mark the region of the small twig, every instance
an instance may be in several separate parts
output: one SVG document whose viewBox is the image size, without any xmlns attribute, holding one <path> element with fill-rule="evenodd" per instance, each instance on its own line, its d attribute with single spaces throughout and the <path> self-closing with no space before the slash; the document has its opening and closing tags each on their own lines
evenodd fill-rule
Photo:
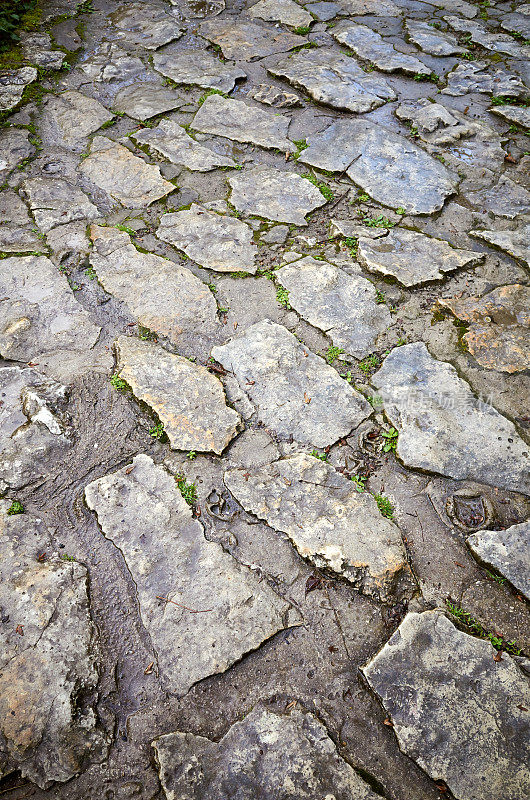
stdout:
<svg viewBox="0 0 530 800">
<path fill-rule="evenodd" d="M 350 190 L 349 187 L 344 193 L 334 200 L 332 204 L 330 206 L 329 205 L 327 210 L 329 211 L 335 208 L 335 206 L 343 200 L 348 194 Z"/>
<path fill-rule="evenodd" d="M 156 596 L 156 598 L 165 601 L 166 603 L 170 603 L 174 604 L 179 607 L 188 611 L 191 613 L 204 613 L 212 611 L 214 609 L 196 610 L 192 609 L 184 605 L 180 604 L 175 601 L 163 596 Z"/>
</svg>

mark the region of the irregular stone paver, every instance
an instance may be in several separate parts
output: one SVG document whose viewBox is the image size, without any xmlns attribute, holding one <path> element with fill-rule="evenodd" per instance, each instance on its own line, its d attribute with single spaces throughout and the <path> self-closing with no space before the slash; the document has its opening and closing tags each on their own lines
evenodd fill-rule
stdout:
<svg viewBox="0 0 530 800">
<path fill-rule="evenodd" d="M 257 268 L 255 262 L 257 247 L 254 243 L 252 229 L 243 222 L 228 215 L 221 215 L 192 203 L 190 209 L 162 215 L 156 235 L 159 239 L 173 245 L 184 252 L 201 266 L 221 272 L 245 271 L 254 274 Z"/>
<path fill-rule="evenodd" d="M 472 42 L 479 44 L 483 47 L 496 53 L 501 53 L 513 56 L 517 58 L 526 58 L 530 57 L 530 47 L 522 46 L 517 43 L 515 39 L 507 34 L 493 33 L 489 32 L 482 24 L 477 21 L 464 20 L 458 17 L 449 15 L 444 17 L 445 21 L 455 30 L 463 32 L 468 34 Z"/>
<path fill-rule="evenodd" d="M 530 223 L 522 227 L 515 230 L 473 230 L 468 233 L 506 252 L 515 258 L 524 262 L 530 267 Z"/>
<path fill-rule="evenodd" d="M 289 291 L 289 304 L 307 321 L 327 334 L 335 346 L 342 348 L 344 352 L 360 358 L 373 351 L 377 336 L 391 324 L 391 315 L 385 304 L 378 304 L 376 290 L 371 282 L 360 276 L 351 276 L 334 265 L 308 257 L 286 265 L 276 272 L 277 280 Z"/>
<path fill-rule="evenodd" d="M 90 262 L 97 275 L 99 281 L 105 290 L 126 304 L 134 318 L 143 326 L 170 340 L 176 346 L 184 335 L 195 331 L 195 336 L 212 334 L 216 327 L 217 305 L 208 287 L 188 269 L 167 259 L 148 253 L 141 253 L 133 245 L 128 234 L 113 228 L 92 225 L 91 238 L 94 244 L 90 257 Z"/>
<path fill-rule="evenodd" d="M 299 5 L 292 0 L 259 0 L 249 8 L 248 13 L 249 17 L 253 19 L 261 19 L 267 21 L 279 21 L 286 25 L 293 27 L 303 27 L 311 25 L 313 21 L 313 17 Z"/>
<path fill-rule="evenodd" d="M 462 338 L 472 355 L 483 367 L 512 373 L 527 370 L 530 362 L 530 289 L 519 284 L 500 287 L 480 297 L 456 298 L 444 298 L 437 301 L 440 306 L 449 310 L 459 319 L 469 323 L 470 327 Z"/>
<path fill-rule="evenodd" d="M 381 515 L 373 498 L 368 492 L 359 493 L 353 483 L 338 473 L 329 465 L 307 454 L 299 453 L 256 469 L 238 469 L 227 472 L 224 479 L 228 488 L 245 509 L 289 536 L 299 553 L 320 568 L 330 570 L 342 576 L 362 592 L 387 603 L 393 603 L 399 593 L 399 585 L 408 570 L 400 532 L 396 525 Z"/>
<path fill-rule="evenodd" d="M 320 48 L 313 50 L 302 50 L 281 60 L 273 66 L 267 67 L 269 73 L 277 77 L 285 78 L 295 87 L 305 89 L 315 100 L 337 108 L 359 113 L 370 111 L 382 105 L 385 101 L 395 99 L 395 92 L 383 78 L 365 73 L 352 58 L 328 48 Z"/>
<path fill-rule="evenodd" d="M 522 13 L 515 13 L 507 14 L 499 21 L 502 28 L 508 31 L 518 33 L 524 36 L 525 39 L 530 39 L 530 19 L 527 11 L 521 12 L 521 6 L 517 9 Z"/>
<path fill-rule="evenodd" d="M 242 390 L 256 406 L 258 419 L 282 438 L 294 437 L 296 441 L 322 447 L 330 445 L 349 432 L 371 413 L 371 407 L 347 382 L 340 378 L 335 370 L 301 344 L 286 328 L 267 319 L 252 325 L 225 345 L 212 348 L 212 356 L 234 374 Z M 328 414 L 333 407 L 333 416 Z"/>
<path fill-rule="evenodd" d="M 333 2 L 326 2 L 326 0 L 320 0 L 322 1 L 305 4 L 305 8 L 315 17 L 319 20 L 325 22 L 333 19 L 340 13 L 341 9 L 337 3 Z"/>
<path fill-rule="evenodd" d="M 282 91 L 276 87 L 264 84 L 260 84 L 249 94 L 253 99 L 267 105 L 279 108 L 290 108 L 303 105 L 299 96 L 294 93 Z"/>
<path fill-rule="evenodd" d="M 507 106 L 493 106 L 487 110 L 503 118 L 510 123 L 515 123 L 523 127 L 530 128 L 530 109 L 524 107 L 520 107 L 505 105 Z"/>
<path fill-rule="evenodd" d="M 257 57 L 264 57 L 278 53 L 288 52 L 294 48 L 308 43 L 306 38 L 288 32 L 280 31 L 276 28 L 270 28 L 250 22 L 240 21 L 232 18 L 225 20 L 209 20 L 202 23 L 199 29 L 200 35 L 209 41 L 219 46 L 225 58 L 241 61 L 251 60 Z"/>
<path fill-rule="evenodd" d="M 295 151 L 295 146 L 286 138 L 290 119 L 286 116 L 279 115 L 249 106 L 238 100 L 227 99 L 219 95 L 210 95 L 204 102 L 195 116 L 191 125 L 194 130 L 220 136 L 243 143 L 250 142 L 265 148 L 275 148 L 287 152 Z"/>
<path fill-rule="evenodd" d="M 37 177 L 26 180 L 23 185 L 24 191 L 28 199 L 35 220 L 40 229 L 47 234 L 54 227 L 78 220 L 90 220 L 96 218 L 99 214 L 98 209 L 78 187 L 60 178 L 45 178 Z"/>
<path fill-rule="evenodd" d="M 35 66 L 45 69 L 52 69 L 57 70 L 62 67 L 65 57 L 65 53 L 60 50 L 53 50 L 50 34 L 44 33 L 26 33 L 22 32 L 20 39 L 20 45 L 22 53 L 25 59 Z"/>
<path fill-rule="evenodd" d="M 178 108 L 186 102 L 172 89 L 150 82 L 143 82 L 124 87 L 113 100 L 113 107 L 116 111 L 127 114 L 129 117 L 143 121 L 152 117 Z"/>
<path fill-rule="evenodd" d="M 410 101 L 399 106 L 396 110 L 396 116 L 400 119 L 411 123 L 423 140 L 431 144 L 441 145 L 450 144 L 466 137 L 482 132 L 483 128 L 481 123 L 467 118 L 466 116 L 452 109 L 450 111 L 441 104 L 432 102 L 423 98 L 415 101 Z M 470 146 L 466 142 L 466 147 Z"/>
<path fill-rule="evenodd" d="M 343 11 L 353 16 L 357 16 L 370 15 L 396 17 L 401 16 L 402 10 L 391 0 L 339 0 L 339 4 Z"/>
<path fill-rule="evenodd" d="M 484 61 L 477 61 L 458 65 L 447 75 L 447 85 L 440 93 L 455 96 L 461 96 L 473 92 L 492 94 L 496 96 L 507 96 L 516 98 L 528 96 L 528 90 L 517 74 L 508 71 L 503 67 L 496 68 Z"/>
<path fill-rule="evenodd" d="M 91 320 L 90 316 L 75 299 L 66 279 L 49 259 L 43 256 L 27 256 L 0 259 L 0 296 L 9 298 L 0 304 L 0 352 L 3 358 L 25 362 L 42 362 L 48 355 L 57 354 L 67 364 L 66 354 L 91 350 L 101 331 Z"/>
<path fill-rule="evenodd" d="M 465 52 L 465 48 L 460 46 L 456 37 L 449 33 L 432 27 L 429 23 L 417 20 L 410 19 L 405 21 L 405 26 L 411 40 L 415 44 L 422 50 L 427 53 L 437 56 L 448 56 L 461 54 Z"/>
<path fill-rule="evenodd" d="M 35 151 L 34 146 L 29 142 L 29 131 L 13 128 L 9 128 L 4 130 L 0 131 L 0 181 L 3 183 L 9 172 L 13 170 L 23 161 L 31 156 Z M 2 220 L 0 215 L 0 225 Z"/>
<path fill-rule="evenodd" d="M 85 489 L 86 503 L 96 513 L 103 532 L 120 550 L 135 583 L 142 622 L 151 637 L 161 679 L 166 690 L 179 695 L 185 694 L 194 683 L 210 675 L 221 672 L 286 626 L 290 606 L 250 569 L 240 565 L 215 542 L 207 541 L 200 521 L 194 519 L 172 476 L 145 455 L 137 455 L 131 465 L 91 483 Z"/>
<path fill-rule="evenodd" d="M 218 167 L 233 167 L 237 166 L 233 159 L 218 154 L 197 142 L 191 137 L 186 132 L 180 125 L 170 120 L 162 120 L 156 128 L 145 128 L 130 136 L 135 142 L 146 145 L 151 149 L 165 157 L 173 163 L 185 165 L 188 170 L 205 172 Z"/>
<path fill-rule="evenodd" d="M 191 16 L 202 19 L 206 17 L 219 15 L 224 10 L 226 6 L 225 0 L 170 0 L 172 4 L 182 8 L 184 4 L 189 11 Z"/>
<path fill-rule="evenodd" d="M 478 11 L 477 7 L 468 3 L 463 0 L 430 0 L 429 4 L 441 9 L 458 13 L 464 17 L 469 19 L 473 18 L 477 15 Z"/>
<path fill-rule="evenodd" d="M 175 186 L 161 177 L 159 166 L 150 165 L 131 153 L 127 148 L 102 136 L 96 136 L 92 142 L 90 154 L 81 164 L 79 169 L 83 176 L 100 188 L 113 199 L 125 206 L 135 208 L 146 206 L 175 190 Z"/>
<path fill-rule="evenodd" d="M 198 51 L 178 51 L 173 53 L 167 52 L 154 54 L 153 65 L 158 72 L 179 84 L 194 84 L 206 88 L 214 88 L 226 93 L 233 89 L 237 80 L 246 78 L 246 73 L 240 68 L 222 61 L 206 52 Z"/>
<path fill-rule="evenodd" d="M 310 713 L 295 710 L 286 716 L 260 708 L 255 708 L 242 721 L 234 724 L 218 743 L 203 737 L 177 732 L 158 737 L 153 743 L 158 764 L 161 783 L 168 800 L 215 800 L 224 795 L 237 793 L 238 800 L 279 800 L 291 795 L 299 800 L 308 800 L 319 797 L 337 800 L 376 800 L 377 796 L 351 766 L 338 755 L 334 743 L 320 721 Z M 245 779 L 241 781 L 241 764 L 245 764 Z"/>
<path fill-rule="evenodd" d="M 524 522 L 512 526 L 505 530 L 480 530 L 468 537 L 467 544 L 481 562 L 493 568 L 508 579 L 512 585 L 526 596 L 530 601 L 530 572 L 529 568 L 530 538 L 530 522 Z"/>
<path fill-rule="evenodd" d="M 528 445 L 520 438 L 513 423 L 488 404 L 477 399 L 466 382 L 459 377 L 453 366 L 433 358 L 423 343 L 419 342 L 394 349 L 385 360 L 382 367 L 372 378 L 372 383 L 379 389 L 383 399 L 385 413 L 399 432 L 397 455 L 408 466 L 442 474 L 460 480 L 474 480 L 514 491 L 530 493 L 530 457 Z"/>
<path fill-rule="evenodd" d="M 362 671 L 390 717 L 401 749 L 413 759 L 435 780 L 444 780 L 453 794 L 461 800 L 489 800 L 493 797 L 509 797 L 514 800 L 524 800 L 530 792 L 528 717 L 530 694 L 527 679 L 506 652 L 500 661 L 494 660 L 495 652 L 490 643 L 461 632 L 439 610 L 420 614 L 410 613 L 380 652 Z"/>
<path fill-rule="evenodd" d="M 481 210 L 489 211 L 495 215 L 513 219 L 530 211 L 530 193 L 520 185 L 516 184 L 504 174 L 494 186 L 475 192 L 467 192 L 466 197 L 470 203 Z"/>
<path fill-rule="evenodd" d="M 467 250 L 453 248 L 445 241 L 429 237 L 423 234 L 403 228 L 394 228 L 382 239 L 375 240 L 361 235 L 358 242 L 358 261 L 370 271 L 392 276 L 405 286 L 420 285 L 429 281 L 442 279 L 445 273 L 453 271 L 459 268 L 477 264 L 484 258 L 483 254 Z"/>
<path fill-rule="evenodd" d="M 98 48 L 95 53 L 78 66 L 85 73 L 90 80 L 97 82 L 104 82 L 128 80 L 134 77 L 145 69 L 143 63 L 138 57 L 130 55 L 116 44 L 104 41 Z"/>
<path fill-rule="evenodd" d="M 419 59 L 412 55 L 402 53 L 395 49 L 393 45 L 382 37 L 379 33 L 364 25 L 357 24 L 343 19 L 332 31 L 333 37 L 340 43 L 350 48 L 360 57 L 367 60 L 384 72 L 402 71 L 408 74 L 430 75 L 431 70 L 422 63 Z"/>
<path fill-rule="evenodd" d="M 196 364 L 183 357 L 169 353 L 158 345 L 130 337 L 121 336 L 116 343 L 118 375 L 129 384 L 134 395 L 153 409 L 163 424 L 172 448 L 189 451 L 212 452 L 220 454 L 236 433 L 240 425 L 239 413 L 226 406 L 222 383 L 204 367 Z"/>
<path fill-rule="evenodd" d="M 15 770 L 42 788 L 49 787 L 54 781 L 65 782 L 87 766 L 91 754 L 100 755 L 103 741 L 96 729 L 96 716 L 90 705 L 83 707 L 83 700 L 93 692 L 98 681 L 95 657 L 95 631 L 90 618 L 86 568 L 79 563 L 64 561 L 54 552 L 48 534 L 37 521 L 27 514 L 7 516 L 10 501 L 2 501 L 0 515 L 0 603 L 3 623 L 0 630 L 0 720 L 2 765 L 0 774 L 5 775 Z M 39 562 L 37 555 L 44 552 L 47 558 Z"/>
<path fill-rule="evenodd" d="M 306 215 L 327 202 L 320 190 L 309 181 L 295 173 L 263 167 L 257 167 L 253 169 L 246 169 L 229 177 L 228 182 L 232 190 L 230 201 L 238 211 L 263 217 L 270 220 L 292 223 L 303 226 L 307 224 Z"/>
<path fill-rule="evenodd" d="M 43 250 L 43 244 L 36 231 L 25 204 L 15 192 L 10 190 L 0 191 L 0 251 L 17 253 L 36 252 Z"/>
<path fill-rule="evenodd" d="M 332 218 L 330 222 L 330 237 L 335 238 L 340 237 L 357 238 L 361 237 L 371 239 L 379 239 L 388 235 L 388 229 L 382 228 L 373 228 L 360 224 L 356 220 L 346 219 L 338 219 Z"/>
<path fill-rule="evenodd" d="M 179 26 L 177 18 L 166 12 L 164 6 L 157 6 L 151 2 L 147 7 L 144 3 L 129 2 L 120 9 L 109 16 L 113 24 L 119 31 L 118 36 L 126 41 L 128 45 L 143 47 L 150 50 L 154 50 L 182 36 L 184 29 Z"/>
<path fill-rule="evenodd" d="M 383 127 L 364 120 L 340 120 L 333 123 L 322 132 L 307 137 L 309 148 L 300 154 L 299 161 L 325 170 L 346 171 L 349 177 L 372 197 L 383 204 L 394 208 L 401 207 L 411 214 L 423 214 L 432 213 L 442 207 L 446 198 L 455 192 L 457 187 L 457 177 L 443 165 L 407 139 Z"/>
<path fill-rule="evenodd" d="M 19 103 L 22 97 L 25 87 L 37 79 L 37 70 L 33 67 L 24 67 L 14 70 L 9 70 L 0 72 L 0 112 L 12 109 Z"/>
<path fill-rule="evenodd" d="M 70 90 L 52 97 L 45 102 L 41 123 L 41 131 L 48 139 L 67 147 L 74 146 L 113 118 L 113 114 L 106 109 L 99 101 L 84 95 L 77 91 Z"/>
</svg>

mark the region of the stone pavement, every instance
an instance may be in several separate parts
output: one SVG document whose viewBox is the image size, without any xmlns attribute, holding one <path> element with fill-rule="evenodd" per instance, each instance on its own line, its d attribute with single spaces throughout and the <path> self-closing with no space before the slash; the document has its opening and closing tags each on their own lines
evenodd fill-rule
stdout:
<svg viewBox="0 0 530 800">
<path fill-rule="evenodd" d="M 458 0 L 339 0 L 303 3 L 292 0 L 41 0 L 37 24 L 0 55 L 0 795 L 7 800 L 452 800 L 526 800 L 530 795 L 530 417 L 528 412 L 530 333 L 530 5 Z"/>
</svg>

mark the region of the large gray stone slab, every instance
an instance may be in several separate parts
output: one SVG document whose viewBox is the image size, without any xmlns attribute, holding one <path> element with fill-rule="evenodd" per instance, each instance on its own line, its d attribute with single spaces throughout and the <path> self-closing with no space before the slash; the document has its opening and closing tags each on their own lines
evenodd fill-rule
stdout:
<svg viewBox="0 0 530 800">
<path fill-rule="evenodd" d="M 30 205 L 32 213 L 39 228 L 45 233 L 49 232 L 52 228 L 78 220 L 92 220 L 99 216 L 99 210 L 78 187 L 61 178 L 34 177 L 24 181 L 23 188 Z"/>
<path fill-rule="evenodd" d="M 466 199 L 477 209 L 490 212 L 497 216 L 514 219 L 530 212 L 530 193 L 522 186 L 516 183 L 504 174 L 493 186 L 474 192 L 466 192 Z"/>
<path fill-rule="evenodd" d="M 0 111 L 8 111 L 15 107 L 21 100 L 25 87 L 37 79 L 37 70 L 33 67 L 23 67 L 19 69 L 3 71 L 0 72 Z"/>
<path fill-rule="evenodd" d="M 295 146 L 286 138 L 290 120 L 289 117 L 275 114 L 247 105 L 242 101 L 230 99 L 215 94 L 208 97 L 202 105 L 193 120 L 191 127 L 199 132 L 217 135 L 240 142 L 257 144 L 265 148 L 274 148 L 286 152 L 294 152 Z"/>
<path fill-rule="evenodd" d="M 240 722 L 235 723 L 218 743 L 203 737 L 181 732 L 170 733 L 159 737 L 153 741 L 162 786 L 168 800 L 218 800 L 222 797 L 236 797 L 240 800 L 285 800 L 289 796 L 302 800 L 314 800 L 318 798 L 332 800 L 377 800 L 378 796 L 338 753 L 323 724 L 312 714 L 297 709 L 283 715 L 259 707 L 254 709 Z M 244 763 L 244 780 L 240 769 Z"/>
<path fill-rule="evenodd" d="M 363 120 L 340 120 L 333 123 L 322 132 L 307 137 L 309 147 L 299 156 L 299 161 L 326 170 L 347 172 L 348 176 L 375 200 L 393 208 L 401 207 L 411 214 L 428 214 L 441 209 L 447 197 L 454 193 L 457 187 L 457 176 L 451 172 L 441 163 L 409 140 L 379 125 Z"/>
<path fill-rule="evenodd" d="M 189 170 L 204 172 L 220 167 L 237 167 L 236 162 L 230 158 L 219 154 L 197 142 L 178 124 L 170 120 L 162 120 L 156 128 L 145 128 L 135 133 L 130 137 L 137 143 L 148 146 L 152 150 L 163 156 L 173 163 L 183 165 Z"/>
<path fill-rule="evenodd" d="M 97 136 L 93 139 L 89 156 L 81 162 L 79 170 L 85 178 L 103 190 L 109 197 L 127 207 L 140 208 L 147 206 L 175 190 L 175 186 L 162 178 L 159 167 L 148 164 L 140 158 L 134 155 L 125 147 L 102 136 Z"/>
<path fill-rule="evenodd" d="M 372 272 L 394 277 L 405 286 L 414 286 L 435 280 L 441 280 L 445 274 L 460 268 L 478 264 L 485 256 L 480 253 L 451 247 L 446 241 L 434 238 L 403 228 L 396 228 L 389 231 L 387 236 L 377 240 L 363 236 L 359 237 L 357 258 L 360 264 Z"/>
<path fill-rule="evenodd" d="M 21 776 L 45 789 L 55 781 L 65 782 L 87 767 L 91 756 L 101 755 L 103 741 L 96 729 L 96 716 L 89 699 L 98 684 L 96 634 L 90 616 L 86 567 L 78 563 L 61 560 L 55 551 L 49 534 L 40 521 L 25 513 L 13 516 L 6 515 L 11 502 L 3 500 L 0 511 L 0 606 L 2 610 L 2 625 L 0 629 L 0 777 L 20 769 Z M 43 561 L 37 558 L 43 551 L 46 555 Z"/>
<path fill-rule="evenodd" d="M 330 570 L 344 578 L 362 592 L 386 603 L 395 603 L 408 570 L 406 557 L 399 529 L 395 524 L 380 514 L 375 499 L 367 492 L 360 493 L 352 482 L 335 471 L 333 467 L 305 453 L 298 453 L 262 467 L 237 469 L 226 472 L 224 479 L 227 487 L 246 510 L 266 521 L 270 526 L 287 534 L 300 554 L 320 569 Z"/>
<path fill-rule="evenodd" d="M 140 252 L 134 247 L 128 234 L 114 228 L 92 225 L 91 238 L 94 245 L 90 255 L 90 262 L 102 287 L 117 299 L 125 303 L 131 314 L 144 327 L 166 337 L 175 345 L 179 344 L 185 335 L 206 336 L 213 333 L 217 326 L 217 305 L 208 287 L 188 269 L 172 261 L 150 253 Z"/>
<path fill-rule="evenodd" d="M 309 181 L 295 173 L 282 171 L 265 167 L 257 167 L 253 169 L 246 169 L 230 176 L 228 182 L 232 190 L 230 201 L 238 211 L 276 221 L 290 223 L 302 226 L 307 225 L 306 215 L 327 202 L 320 190 Z"/>
<path fill-rule="evenodd" d="M 4 182 L 8 174 L 22 162 L 29 158 L 36 150 L 29 140 L 29 131 L 15 128 L 8 128 L 0 131 L 0 183 Z"/>
<path fill-rule="evenodd" d="M 374 15 L 379 16 L 399 17 L 402 13 L 400 7 L 390 0 L 339 0 L 339 4 L 345 13 L 354 16 Z"/>
<path fill-rule="evenodd" d="M 273 26 L 259 25 L 252 22 L 239 21 L 233 17 L 225 20 L 207 20 L 200 25 L 199 31 L 201 36 L 220 47 L 225 58 L 241 61 L 249 61 L 279 53 L 287 52 L 296 47 L 306 44 L 308 40 L 301 36 L 279 30 Z"/>
<path fill-rule="evenodd" d="M 226 405 L 223 387 L 219 380 L 204 367 L 194 363 L 183 357 L 169 353 L 158 345 L 132 337 L 120 336 L 116 343 L 118 375 L 130 386 L 134 396 L 151 407 L 161 421 L 172 448 L 188 451 L 213 452 L 220 454 L 235 435 L 240 426 L 240 418 L 237 412 Z"/>
<path fill-rule="evenodd" d="M 494 113 L 509 122 L 517 124 L 523 127 L 530 128 L 530 109 L 525 107 L 521 107 L 507 105 L 503 106 L 493 106 L 487 110 Z"/>
<path fill-rule="evenodd" d="M 370 111 L 380 106 L 385 102 L 396 98 L 395 92 L 382 77 L 364 72 L 355 60 L 338 51 L 326 47 L 308 50 L 304 49 L 292 55 L 282 59 L 273 66 L 267 66 L 268 72 L 277 77 L 285 78 L 295 87 L 304 89 L 317 101 L 333 107 L 359 113 Z"/>
<path fill-rule="evenodd" d="M 303 27 L 311 25 L 313 18 L 310 14 L 293 0 L 259 0 L 249 8 L 248 13 L 250 18 L 274 22 L 278 21 L 286 25 L 293 27 Z"/>
<path fill-rule="evenodd" d="M 377 294 L 374 285 L 362 276 L 351 276 L 338 267 L 326 262 L 306 257 L 282 267 L 275 274 L 277 279 L 289 293 L 289 303 L 307 322 L 321 330 L 332 339 L 333 345 L 339 347 L 346 353 L 360 358 L 373 351 L 376 339 L 391 323 L 391 315 L 385 303 L 377 303 Z"/>
<path fill-rule="evenodd" d="M 267 319 L 253 325 L 224 345 L 212 348 L 212 356 L 234 375 L 243 391 L 255 406 L 257 419 L 283 439 L 293 438 L 299 442 L 325 448 L 346 435 L 372 412 L 369 404 L 321 358 L 313 354 L 284 327 Z"/>
<path fill-rule="evenodd" d="M 243 222 L 231 216 L 217 214 L 193 203 L 190 209 L 162 215 L 156 235 L 159 239 L 173 245 L 184 252 L 201 266 L 221 272 L 230 272 L 245 271 L 254 274 L 257 268 L 255 261 L 257 247 L 253 241 L 253 230 Z"/>
<path fill-rule="evenodd" d="M 448 15 L 443 18 L 454 30 L 468 34 L 472 42 L 478 44 L 487 49 L 497 53 L 507 54 L 516 58 L 525 59 L 530 58 L 530 47 L 519 44 L 512 36 L 502 33 L 492 33 L 481 23 L 475 20 L 465 20 L 459 17 L 451 15 Z"/>
<path fill-rule="evenodd" d="M 174 52 L 156 53 L 153 57 L 153 65 L 156 70 L 176 83 L 197 85 L 206 88 L 212 88 L 227 93 L 233 89 L 237 80 L 246 78 L 246 73 L 240 68 L 222 61 L 207 52 L 192 50 L 181 50 Z"/>
<path fill-rule="evenodd" d="M 525 800 L 530 792 L 528 717 L 530 694 L 528 679 L 505 652 L 498 661 L 490 643 L 471 636 L 457 629 L 440 610 L 420 614 L 410 612 L 384 647 L 362 671 L 373 690 L 378 694 L 391 721 L 401 749 L 434 779 L 445 781 L 453 795 L 461 800 L 487 800 L 504 797 L 514 800 Z"/>
<path fill-rule="evenodd" d="M 468 537 L 467 544 L 478 559 L 483 563 L 491 567 L 509 580 L 512 585 L 530 600 L 530 522 L 527 521 L 510 527 L 505 530 L 480 530 Z"/>
<path fill-rule="evenodd" d="M 427 143 L 435 145 L 445 145 L 457 142 L 461 139 L 476 136 L 478 140 L 483 140 L 485 148 L 487 142 L 495 143 L 495 148 L 499 150 L 499 155 L 502 163 L 504 156 L 504 152 L 500 146 L 500 140 L 496 132 L 480 120 L 474 120 L 453 109 L 449 110 L 440 103 L 432 102 L 426 98 L 409 101 L 398 106 L 395 113 L 399 119 L 410 123 L 417 131 L 420 138 Z M 468 155 L 468 161 L 473 157 L 469 148 L 474 146 L 466 141 L 465 151 Z"/>
<path fill-rule="evenodd" d="M 75 90 L 69 90 L 50 98 L 45 102 L 40 122 L 40 129 L 42 136 L 56 144 L 68 147 L 73 147 L 113 118 L 113 114 L 106 109 L 99 101 L 86 96 Z"/>
<path fill-rule="evenodd" d="M 457 65 L 447 76 L 447 85 L 440 93 L 455 96 L 462 96 L 473 92 L 489 94 L 497 96 L 506 96 L 518 98 L 528 96 L 529 91 L 516 73 L 510 72 L 504 67 L 494 67 L 491 63 L 477 61 Z"/>
<path fill-rule="evenodd" d="M 344 20 L 332 29 L 332 35 L 338 42 L 352 49 L 359 57 L 373 63 L 379 70 L 390 73 L 398 71 L 413 75 L 430 75 L 431 70 L 414 55 L 402 53 L 394 48 L 393 44 L 382 37 L 379 33 L 364 25 L 354 23 L 348 20 Z"/>
<path fill-rule="evenodd" d="M 511 13 L 507 14 L 501 19 L 500 24 L 504 30 L 521 34 L 526 40 L 530 39 L 530 16 L 527 11 L 521 11 L 521 6 L 517 10 L 522 13 Z M 527 6 L 522 8 L 529 8 Z"/>
<path fill-rule="evenodd" d="M 110 15 L 112 23 L 118 30 L 118 38 L 123 40 L 129 45 L 145 48 L 149 50 L 154 50 L 181 37 L 185 29 L 179 26 L 178 18 L 172 11 L 168 13 L 166 5 L 158 5 L 152 2 L 147 5 L 140 2 L 129 2 Z"/>
<path fill-rule="evenodd" d="M 470 231 L 470 235 L 480 239 L 495 247 L 499 248 L 515 258 L 525 263 L 530 267 L 530 224 L 526 224 L 519 228 L 514 230 L 474 230 Z"/>
<path fill-rule="evenodd" d="M 443 56 L 458 55 L 465 52 L 465 48 L 459 45 L 458 40 L 455 36 L 445 31 L 439 30 L 433 27 L 428 23 L 423 21 L 410 19 L 405 21 L 405 26 L 408 34 L 412 42 L 425 52 L 437 56 Z"/>
<path fill-rule="evenodd" d="M 130 55 L 116 44 L 112 42 L 103 41 L 89 58 L 77 66 L 87 75 L 90 80 L 98 82 L 124 81 L 129 80 L 145 70 L 144 64 L 138 57 Z"/>
<path fill-rule="evenodd" d="M 62 50 L 56 49 L 52 49 L 52 43 L 50 35 L 44 32 L 21 32 L 20 39 L 20 48 L 25 60 L 35 66 L 45 69 L 51 69 L 56 70 L 61 69 L 65 58 L 65 54 Z"/>
<path fill-rule="evenodd" d="M 295 93 L 284 91 L 275 86 L 264 84 L 260 84 L 251 90 L 249 96 L 258 102 L 278 108 L 290 108 L 304 105 L 300 97 Z"/>
<path fill-rule="evenodd" d="M 131 118 L 143 121 L 152 117 L 181 107 L 186 101 L 176 93 L 174 89 L 159 85 L 150 81 L 144 81 L 126 86 L 117 93 L 112 105 L 116 111 L 127 114 Z"/>
<path fill-rule="evenodd" d="M 16 253 L 38 252 L 44 250 L 43 243 L 37 235 L 33 221 L 30 216 L 27 207 L 18 194 L 11 190 L 0 191 L 0 251 Z"/>
<path fill-rule="evenodd" d="M 372 383 L 379 389 L 383 400 L 385 413 L 399 433 L 397 455 L 408 466 L 437 473 L 460 480 L 474 480 L 512 491 L 530 493 L 530 462 L 529 447 L 521 438 L 512 422 L 503 416 L 490 405 L 476 398 L 467 382 L 460 378 L 452 365 L 435 359 L 429 353 L 424 343 L 418 342 L 394 349 L 385 360 L 382 367 L 372 378 Z"/>
<path fill-rule="evenodd" d="M 141 619 L 152 641 L 160 678 L 165 689 L 173 694 L 183 695 L 199 680 L 224 671 L 248 652 L 253 650 L 291 622 L 298 622 L 298 617 L 289 613 L 291 607 L 254 572 L 236 561 L 217 543 L 206 540 L 201 523 L 193 517 L 172 476 L 145 455 L 137 455 L 131 464 L 88 485 L 85 490 L 86 503 L 96 513 L 103 532 L 119 549 L 135 583 Z"/>
</svg>

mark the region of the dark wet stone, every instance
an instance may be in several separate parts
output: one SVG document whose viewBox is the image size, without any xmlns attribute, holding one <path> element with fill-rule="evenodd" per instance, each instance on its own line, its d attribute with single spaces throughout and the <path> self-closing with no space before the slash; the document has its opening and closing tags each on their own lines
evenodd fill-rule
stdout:
<svg viewBox="0 0 530 800">
<path fill-rule="evenodd" d="M 201 36 L 220 47 L 225 58 L 241 61 L 250 61 L 278 53 L 288 52 L 294 48 L 306 44 L 308 40 L 301 36 L 282 31 L 277 28 L 233 19 L 222 20 L 209 20 L 201 24 L 199 31 Z"/>
</svg>

